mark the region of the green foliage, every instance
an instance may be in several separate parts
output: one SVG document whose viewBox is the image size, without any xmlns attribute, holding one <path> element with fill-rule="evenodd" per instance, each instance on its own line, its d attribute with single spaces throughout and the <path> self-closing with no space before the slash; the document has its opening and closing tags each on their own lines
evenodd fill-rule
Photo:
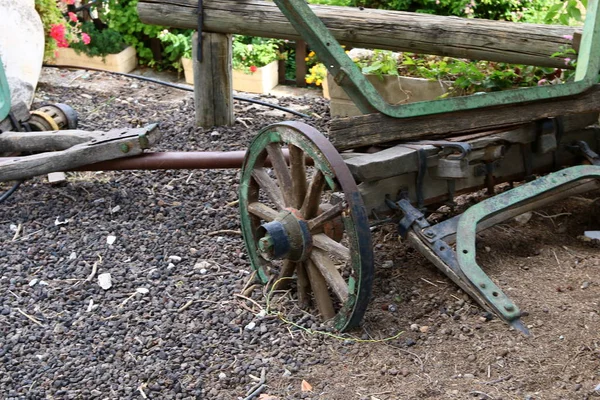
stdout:
<svg viewBox="0 0 600 400">
<path fill-rule="evenodd" d="M 158 35 L 164 47 L 163 53 L 166 54 L 167 58 L 166 62 L 168 62 L 170 66 L 174 68 L 179 72 L 182 70 L 181 59 L 183 57 L 191 59 L 192 57 L 192 45 L 191 41 L 193 32 L 192 31 L 184 33 L 174 33 L 164 30 Z"/>
<path fill-rule="evenodd" d="M 42 21 L 45 37 L 44 59 L 47 60 L 54 58 L 54 54 L 57 49 L 57 42 L 49 35 L 52 25 L 61 24 L 66 23 L 59 8 L 56 0 L 35 0 L 35 8 L 39 15 Z"/>
<path fill-rule="evenodd" d="M 168 29 L 162 26 L 145 24 L 140 21 L 137 11 L 137 6 L 138 0 L 107 0 L 107 12 L 103 15 L 109 27 L 122 34 L 124 40 L 127 44 L 135 47 L 140 64 L 146 64 L 159 70 L 172 67 L 177 63 L 180 57 L 180 46 L 173 48 L 163 46 L 160 59 L 156 59 L 150 45 L 152 38 L 161 41 L 159 37 L 164 30 L 170 33 L 177 34 L 191 35 L 192 30 Z"/>
<path fill-rule="evenodd" d="M 359 57 L 354 59 L 355 64 L 360 68 L 363 74 L 368 74 L 377 75 L 382 79 L 382 75 L 398 75 L 398 59 L 391 51 L 383 50 L 374 50 L 371 56 L 365 57 Z"/>
<path fill-rule="evenodd" d="M 278 59 L 278 53 L 279 41 L 274 39 L 268 39 L 257 37 L 253 37 L 238 35 L 234 35 L 233 40 L 232 63 L 233 69 L 242 71 L 248 74 L 255 72 L 255 69 L 262 67 Z"/>
<path fill-rule="evenodd" d="M 87 46 L 81 41 L 75 43 L 71 43 L 70 47 L 74 49 L 78 54 L 82 52 L 89 56 L 96 56 L 105 57 L 106 55 L 119 53 L 121 51 L 126 47 L 121 34 L 109 28 L 101 30 L 96 29 L 93 23 L 89 22 L 86 22 L 81 25 L 81 31 L 88 34 L 90 37 L 90 42 Z"/>
<path fill-rule="evenodd" d="M 544 23 L 552 23 L 569 24 L 581 21 L 581 8 L 587 6 L 587 0 L 457 0 L 309 0 L 309 3 L 329 5 L 360 7 L 416 12 L 440 15 L 448 15 L 498 20 Z"/>
<path fill-rule="evenodd" d="M 420 77 L 433 80 L 452 81 L 452 86 L 449 92 L 452 96 L 473 94 L 479 92 L 487 92 L 496 91 L 519 87 L 536 86 L 541 79 L 546 79 L 556 71 L 552 68 L 543 68 L 486 61 L 471 61 L 446 57 L 421 56 L 405 53 L 400 69 L 402 75 Z"/>
</svg>

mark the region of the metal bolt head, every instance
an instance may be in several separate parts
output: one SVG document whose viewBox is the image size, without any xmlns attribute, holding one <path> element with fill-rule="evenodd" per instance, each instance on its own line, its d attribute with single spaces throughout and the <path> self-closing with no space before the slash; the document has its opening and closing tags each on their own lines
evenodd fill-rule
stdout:
<svg viewBox="0 0 600 400">
<path fill-rule="evenodd" d="M 431 238 L 435 236 L 435 233 L 431 230 L 428 229 L 424 231 L 424 235 L 429 238 Z"/>
<path fill-rule="evenodd" d="M 509 304 L 504 306 L 505 310 L 511 312 L 515 310 L 515 307 L 514 306 Z"/>
<path fill-rule="evenodd" d="M 130 151 L 130 147 L 129 146 L 127 143 L 122 143 L 120 146 L 120 150 L 124 153 L 128 153 Z"/>
</svg>

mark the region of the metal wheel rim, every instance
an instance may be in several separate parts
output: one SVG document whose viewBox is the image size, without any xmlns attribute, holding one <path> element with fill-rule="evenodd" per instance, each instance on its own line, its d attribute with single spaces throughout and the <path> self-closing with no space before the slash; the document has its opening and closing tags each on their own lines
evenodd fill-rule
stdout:
<svg viewBox="0 0 600 400">
<path fill-rule="evenodd" d="M 252 175 L 256 168 L 262 168 L 268 146 L 274 143 L 294 145 L 299 148 L 314 161 L 315 167 L 323 173 L 327 188 L 335 189 L 344 194 L 346 208 L 343 213 L 344 227 L 350 252 L 350 262 L 353 276 L 348 279 L 348 297 L 346 301 L 341 301 L 333 319 L 334 327 L 342 332 L 358 326 L 366 310 L 371 292 L 374 266 L 371 237 L 366 211 L 355 181 L 340 155 L 330 142 L 317 130 L 301 122 L 286 122 L 272 125 L 262 130 L 251 143 L 242 167 L 239 197 L 242 232 L 252 266 L 261 281 L 265 283 L 270 279 L 266 269 L 270 264 L 260 256 L 257 248 L 256 223 L 256 217 L 248 210 L 249 200 L 252 196 L 250 192 L 256 188 L 262 189 Z"/>
</svg>

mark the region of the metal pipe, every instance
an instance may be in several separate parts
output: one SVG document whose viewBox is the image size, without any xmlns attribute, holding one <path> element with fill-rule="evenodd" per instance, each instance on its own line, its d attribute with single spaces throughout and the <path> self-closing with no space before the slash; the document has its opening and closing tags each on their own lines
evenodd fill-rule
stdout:
<svg viewBox="0 0 600 400">
<path fill-rule="evenodd" d="M 242 167 L 246 151 L 231 151 L 229 152 L 167 152 L 145 153 L 141 155 L 106 161 L 79 167 L 69 171 L 99 171 L 122 170 L 155 170 L 178 169 L 238 169 Z M 285 159 L 289 161 L 289 152 L 286 148 L 282 149 Z M 312 160 L 307 157 L 306 162 L 307 165 L 312 165 Z M 268 157 L 265 162 L 265 166 L 271 167 Z"/>
<path fill-rule="evenodd" d="M 148 170 L 181 169 L 220 169 L 241 168 L 246 151 L 232 151 L 230 152 L 165 152 L 147 153 L 137 156 L 123 158 L 101 162 L 80 167 L 73 169 L 73 171 L 98 171 L 121 170 Z"/>
</svg>

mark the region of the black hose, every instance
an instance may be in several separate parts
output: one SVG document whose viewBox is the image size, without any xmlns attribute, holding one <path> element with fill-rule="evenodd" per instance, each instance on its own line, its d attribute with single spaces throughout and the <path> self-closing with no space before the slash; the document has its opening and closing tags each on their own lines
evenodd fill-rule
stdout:
<svg viewBox="0 0 600 400">
<path fill-rule="evenodd" d="M 25 180 L 18 180 L 13 187 L 0 196 L 0 203 L 1 203 L 8 199 L 19 187 L 24 181 Z"/>
<path fill-rule="evenodd" d="M 44 67 L 81 69 L 97 71 L 109 73 L 141 80 L 150 82 L 186 91 L 194 91 L 194 89 L 186 86 L 163 81 L 153 78 L 133 74 L 123 73 L 88 67 L 82 67 L 66 65 L 56 66 L 58 65 L 53 65 L 43 64 Z M 309 119 L 310 116 L 285 107 L 262 101 L 244 97 L 237 96 L 233 96 L 234 99 L 240 101 L 247 102 L 272 108 L 292 114 L 300 117 Z"/>
</svg>

